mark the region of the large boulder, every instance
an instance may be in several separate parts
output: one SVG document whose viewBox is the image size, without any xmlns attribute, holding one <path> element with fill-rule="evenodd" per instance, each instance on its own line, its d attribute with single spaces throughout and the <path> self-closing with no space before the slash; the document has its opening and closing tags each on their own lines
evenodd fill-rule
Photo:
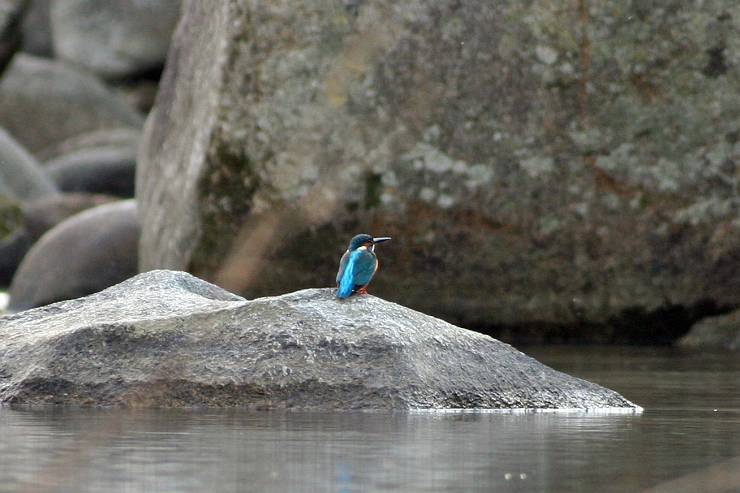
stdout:
<svg viewBox="0 0 740 493">
<path fill-rule="evenodd" d="M 55 147 L 66 139 L 91 131 L 125 126 L 139 128 L 143 118 L 120 97 L 105 87 L 100 81 L 90 74 L 76 70 L 60 62 L 19 54 L 14 58 L 0 84 L 0 124 L 12 134 L 33 154 L 43 153 L 45 148 Z"/>
<path fill-rule="evenodd" d="M 135 201 L 129 200 L 107 204 L 92 208 L 68 218 L 44 234 L 25 256 L 14 276 L 9 292 L 11 310 L 22 310 L 93 293 L 113 285 L 137 273 L 137 245 L 140 233 Z"/>
<path fill-rule="evenodd" d="M 740 310 L 735 311 L 724 315 L 713 317 L 709 317 L 695 324 L 688 333 L 679 339 L 677 343 L 680 347 L 705 350 L 736 350 L 740 349 Z"/>
<path fill-rule="evenodd" d="M 129 147 L 102 147 L 86 149 L 63 155 L 45 163 L 45 167 L 48 174 L 59 189 L 64 192 L 83 192 L 113 195 L 123 197 L 133 197 L 136 168 L 136 149 Z"/>
<path fill-rule="evenodd" d="M 58 194 L 29 202 L 19 206 L 14 221 L 13 227 L 4 238 L 0 226 L 0 287 L 9 285 L 18 267 L 26 254 L 37 240 L 50 229 L 67 218 L 86 209 L 117 200 L 113 197 L 91 194 L 74 193 L 70 194 Z"/>
<path fill-rule="evenodd" d="M 134 76 L 163 64 L 168 48 L 171 35 L 179 17 L 180 0 L 159 0 L 155 1 L 125 0 L 55 0 L 51 7 L 51 21 L 55 51 L 62 58 L 107 78 L 116 78 Z"/>
<path fill-rule="evenodd" d="M 16 201 L 28 201 L 56 194 L 57 189 L 53 181 L 45 174 L 38 161 L 27 151 L 10 135 L 0 127 L 0 194 Z"/>
<path fill-rule="evenodd" d="M 155 406 L 241 406 L 252 408 L 355 409 L 402 409 L 499 408 L 574 409 L 636 408 L 633 404 L 611 390 L 552 370 L 504 343 L 373 296 L 354 297 L 342 302 L 336 299 L 332 289 L 311 289 L 275 297 L 248 301 L 182 272 L 152 271 L 88 297 L 0 318 L 0 402 Z"/>
<path fill-rule="evenodd" d="M 704 307 L 740 304 L 740 233 L 737 162 L 740 146 L 737 111 L 740 107 L 737 20 L 721 2 L 698 2 L 667 8 L 641 2 L 584 2 L 583 10 L 551 8 L 537 2 L 472 0 L 346 2 L 343 8 L 332 0 L 310 2 L 225 0 L 216 6 L 193 0 L 185 2 L 154 110 L 148 122 L 140 155 L 137 185 L 142 217 L 141 267 L 185 269 L 216 280 L 230 251 L 255 260 L 269 275 L 255 275 L 243 290 L 249 296 L 329 283 L 347 239 L 356 233 L 390 234 L 396 241 L 384 251 L 384 267 L 373 286 L 376 292 L 421 310 L 479 326 L 551 328 L 586 338 L 622 325 L 650 340 L 653 315 L 677 308 L 682 323 L 673 324 L 662 337 L 676 337 Z M 268 231 L 267 241 L 240 241 L 256 231 Z M 608 337 L 624 337 L 618 329 Z"/>
</svg>

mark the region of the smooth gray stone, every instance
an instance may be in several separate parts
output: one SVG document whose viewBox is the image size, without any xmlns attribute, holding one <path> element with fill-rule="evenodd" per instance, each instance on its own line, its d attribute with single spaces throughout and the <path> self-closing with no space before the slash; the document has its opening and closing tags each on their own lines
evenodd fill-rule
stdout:
<svg viewBox="0 0 740 493">
<path fill-rule="evenodd" d="M 43 153 L 38 153 L 39 159 L 44 162 L 52 160 L 68 154 L 95 148 L 105 148 L 128 149 L 135 153 L 138 147 L 141 132 L 138 128 L 125 127 L 108 128 L 74 136 L 59 143 L 54 147 L 46 148 Z"/>
<path fill-rule="evenodd" d="M 59 61 L 44 59 L 20 53 L 12 61 L 0 83 L 0 126 L 5 128 L 34 155 L 40 155 L 46 148 L 53 148 L 72 137 L 98 130 L 125 127 L 140 128 L 144 119 L 120 96 L 108 89 L 93 75 L 76 69 Z"/>
<path fill-rule="evenodd" d="M 22 310 L 93 293 L 122 281 L 137 273 L 137 249 L 140 231 L 135 200 L 126 200 L 103 205 L 86 210 L 66 219 L 44 234 L 25 256 L 14 277 L 9 291 L 10 297 L 9 310 Z"/>
<path fill-rule="evenodd" d="M 30 8 L 23 20 L 22 27 L 22 50 L 27 53 L 37 56 L 52 58 L 54 54 L 50 20 L 50 5 L 52 0 L 30 0 Z"/>
<path fill-rule="evenodd" d="M 7 287 L 11 282 L 13 277 L 24 257 L 33 244 L 33 240 L 25 229 L 18 229 L 11 234 L 4 238 L 0 239 L 0 287 Z"/>
<path fill-rule="evenodd" d="M 111 195 L 128 198 L 133 197 L 136 169 L 136 149 L 123 147 L 102 147 L 85 149 L 61 156 L 44 164 L 48 174 L 59 189 L 64 192 L 81 192 Z"/>
<path fill-rule="evenodd" d="M 8 286 L 24 257 L 38 239 L 47 231 L 67 218 L 83 210 L 116 200 L 116 198 L 102 195 L 76 193 L 72 194 L 58 194 L 32 201 L 20 207 L 20 225 L 17 230 L 7 237 L 0 239 L 0 286 Z"/>
<path fill-rule="evenodd" d="M 0 128 L 0 195 L 5 195 L 12 199 L 22 202 L 56 194 L 57 188 L 51 179 L 45 174 L 38 161 L 6 131 Z"/>
<path fill-rule="evenodd" d="M 35 404 L 46 403 L 176 407 L 185 406 L 243 406 L 248 408 L 345 409 L 455 409 L 462 408 L 609 409 L 620 408 L 635 409 L 635 405 L 613 391 L 551 369 L 502 342 L 370 295 L 337 300 L 333 289 L 309 289 L 279 296 L 248 301 L 183 272 L 149 271 L 94 295 L 0 318 L 0 401 Z"/>
<path fill-rule="evenodd" d="M 85 210 L 119 200 L 115 197 L 97 194 L 77 193 L 66 193 L 30 202 L 22 207 L 22 221 L 31 238 L 35 241 L 50 229 L 69 217 Z"/>
<path fill-rule="evenodd" d="M 180 0 L 94 0 L 54 0 L 51 6 L 51 22 L 55 52 L 62 58 L 106 78 L 117 78 L 134 76 L 163 64 L 169 45 L 172 32 L 176 25 L 180 8 Z"/>
</svg>

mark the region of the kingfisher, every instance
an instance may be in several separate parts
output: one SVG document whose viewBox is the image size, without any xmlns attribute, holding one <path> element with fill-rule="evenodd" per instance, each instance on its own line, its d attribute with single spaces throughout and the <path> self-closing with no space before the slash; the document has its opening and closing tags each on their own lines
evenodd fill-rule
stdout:
<svg viewBox="0 0 740 493">
<path fill-rule="evenodd" d="M 336 296 L 341 299 L 349 297 L 354 293 L 361 294 L 367 294 L 367 287 L 378 268 L 379 262 L 374 252 L 376 244 L 390 240 L 390 237 L 374 237 L 368 234 L 358 234 L 352 238 L 346 251 L 341 258 L 336 280 L 338 288 Z"/>
</svg>

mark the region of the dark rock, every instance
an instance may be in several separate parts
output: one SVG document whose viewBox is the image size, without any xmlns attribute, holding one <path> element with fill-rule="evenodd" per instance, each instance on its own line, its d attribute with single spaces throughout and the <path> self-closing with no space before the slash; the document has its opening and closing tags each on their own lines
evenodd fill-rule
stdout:
<svg viewBox="0 0 740 493">
<path fill-rule="evenodd" d="M 117 200 L 114 197 L 96 194 L 78 193 L 68 193 L 34 201 L 24 206 L 22 210 L 22 219 L 24 227 L 33 241 L 37 240 L 50 229 L 69 217 L 85 210 Z"/>
<path fill-rule="evenodd" d="M 677 341 L 678 346 L 687 348 L 709 350 L 717 349 L 730 350 L 736 350 L 740 349 L 740 310 L 724 315 L 706 318 L 695 324 L 687 334 Z"/>
<path fill-rule="evenodd" d="M 137 246 L 140 233 L 135 201 L 129 200 L 98 206 L 75 215 L 65 220 L 43 235 L 25 256 L 14 277 L 10 289 L 10 310 L 22 310 L 93 293 L 124 280 L 137 272 Z"/>
<path fill-rule="evenodd" d="M 338 9 L 334 0 L 299 3 L 224 1 L 217 7 L 193 0 L 185 2 L 156 104 L 146 129 L 138 170 L 138 197 L 143 222 L 141 270 L 163 267 L 190 271 L 208 279 L 218 279 L 223 261 L 233 249 L 260 261 L 269 275 L 258 275 L 241 291 L 250 297 L 327 283 L 349 238 L 358 231 L 390 235 L 397 240 L 383 252 L 383 267 L 373 284 L 374 292 L 424 311 L 477 326 L 585 327 L 610 329 L 610 321 L 636 312 L 649 316 L 671 306 L 689 310 L 706 302 L 719 306 L 740 304 L 740 214 L 736 107 L 740 107 L 739 70 L 702 72 L 712 56 L 705 49 L 733 40 L 733 22 L 722 3 L 693 3 L 678 9 L 644 9 L 641 3 L 589 3 L 589 16 L 517 1 L 363 1 L 351 9 Z M 288 212 L 268 221 L 276 231 L 273 241 L 240 244 L 242 224 L 255 224 L 282 208 Z"/>
<path fill-rule="evenodd" d="M 48 174 L 60 190 L 66 192 L 83 192 L 113 195 L 121 197 L 133 197 L 136 168 L 136 148 L 113 148 L 105 147 L 86 149 L 61 156 L 44 164 Z"/>
<path fill-rule="evenodd" d="M 51 0 L 30 0 L 30 7 L 23 20 L 22 27 L 23 40 L 22 41 L 22 50 L 27 53 L 37 56 L 52 58 L 54 54 L 50 21 L 50 4 Z"/>
<path fill-rule="evenodd" d="M 32 247 L 33 241 L 24 229 L 16 229 L 14 232 L 0 239 L 0 287 L 4 288 L 8 286 L 28 250 Z"/>
<path fill-rule="evenodd" d="M 19 54 L 14 59 L 0 83 L 0 126 L 4 127 L 32 153 L 38 155 L 48 148 L 53 148 L 69 138 L 94 131 L 125 126 L 139 128 L 143 118 L 119 96 L 112 92 L 93 76 L 76 70 L 60 62 Z"/>
<path fill-rule="evenodd" d="M 0 127 L 0 194 L 21 202 L 56 194 L 57 190 L 54 184 L 44 172 L 37 160 L 26 151 L 14 138 Z"/>
<path fill-rule="evenodd" d="M 158 80 L 152 80 L 142 79 L 129 84 L 119 86 L 119 90 L 130 104 L 143 114 L 148 114 L 153 107 L 158 89 Z"/>
<path fill-rule="evenodd" d="M 115 200 L 115 198 L 100 195 L 82 194 L 56 194 L 56 195 L 36 200 L 19 207 L 17 223 L 14 233 L 5 238 L 0 238 L 0 286 L 8 286 L 23 258 L 33 244 L 47 231 L 65 219 L 83 210 Z"/>
<path fill-rule="evenodd" d="M 0 318 L 0 401 L 34 404 L 45 403 L 150 406 L 243 406 L 252 408 L 345 409 L 401 409 L 502 408 L 577 409 L 636 408 L 630 402 L 611 390 L 555 371 L 499 341 L 372 296 L 355 297 L 338 302 L 332 289 L 311 289 L 275 297 L 248 301 L 182 272 L 151 271 L 91 296 Z"/>
<path fill-rule="evenodd" d="M 29 4 L 28 0 L 3 0 L 0 4 L 0 74 L 2 74 L 10 61 L 21 45 L 21 22 Z"/>
<path fill-rule="evenodd" d="M 148 70 L 163 63 L 167 52 L 171 35 L 179 17 L 180 0 L 163 0 L 143 2 L 136 0 L 54 0 L 51 10 L 51 19 L 55 50 L 60 57 L 107 78 L 129 77 Z"/>
<path fill-rule="evenodd" d="M 21 226 L 21 205 L 16 201 L 7 198 L 7 195 L 3 194 L 2 187 L 2 182 L 0 182 L 0 241 L 15 232 Z"/>
</svg>

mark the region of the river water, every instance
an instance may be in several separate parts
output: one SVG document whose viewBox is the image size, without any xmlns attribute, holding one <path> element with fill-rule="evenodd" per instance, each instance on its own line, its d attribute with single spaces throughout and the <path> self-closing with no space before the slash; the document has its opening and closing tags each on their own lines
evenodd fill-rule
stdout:
<svg viewBox="0 0 740 493">
<path fill-rule="evenodd" d="M 740 357 L 732 354 L 685 353 L 669 349 L 569 347 L 524 348 L 525 352 L 558 369 L 610 386 L 646 409 L 640 414 L 560 413 L 341 413 L 333 414 L 226 411 L 181 411 L 28 409 L 0 408 L 0 492 L 334 492 L 432 491 L 445 492 L 630 492 L 658 486 L 658 491 L 740 491 L 740 401 Z"/>
</svg>

